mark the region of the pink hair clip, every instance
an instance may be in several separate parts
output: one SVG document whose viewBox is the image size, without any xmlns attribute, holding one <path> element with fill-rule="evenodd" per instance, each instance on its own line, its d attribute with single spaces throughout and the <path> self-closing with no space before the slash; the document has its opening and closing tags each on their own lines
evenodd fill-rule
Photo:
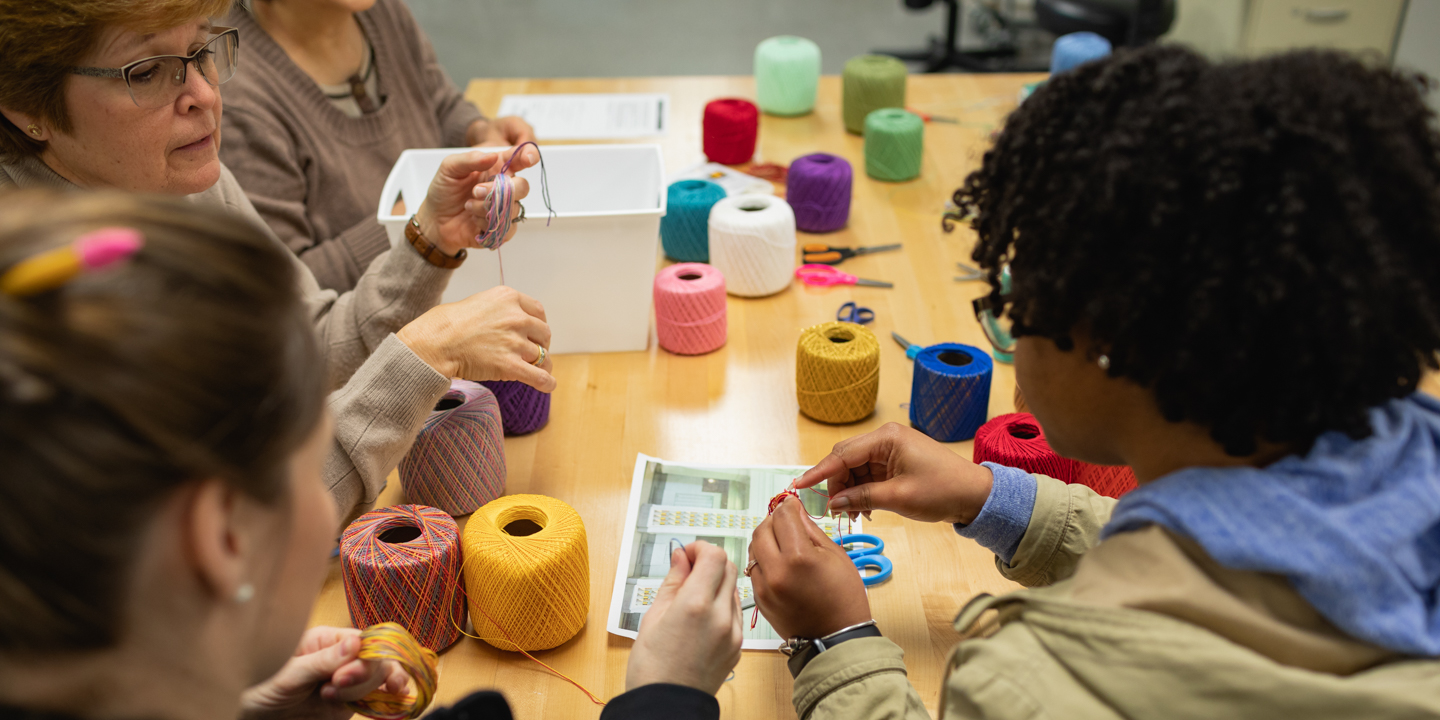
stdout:
<svg viewBox="0 0 1440 720">
<path fill-rule="evenodd" d="M 0 292 L 19 297 L 35 295 L 61 286 L 80 273 L 97 271 L 131 257 L 143 247 L 144 237 L 137 229 L 120 227 L 107 227 L 84 234 L 67 246 L 37 254 L 14 265 L 0 277 Z"/>
</svg>

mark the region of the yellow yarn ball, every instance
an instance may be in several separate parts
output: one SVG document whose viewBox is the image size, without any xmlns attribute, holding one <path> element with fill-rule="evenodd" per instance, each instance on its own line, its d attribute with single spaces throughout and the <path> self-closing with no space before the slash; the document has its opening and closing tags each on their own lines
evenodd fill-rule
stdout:
<svg viewBox="0 0 1440 720">
<path fill-rule="evenodd" d="M 475 634 L 498 649 L 535 651 L 553 648 L 572 638 L 587 622 L 590 593 L 587 537 L 582 520 L 573 508 L 560 500 L 540 495 L 503 496 L 486 504 L 470 516 L 463 536 L 464 576 Z"/>
<path fill-rule="evenodd" d="M 828 423 L 849 423 L 864 419 L 874 411 L 879 387 L 879 343 L 873 334 L 862 325 L 844 322 L 829 322 L 803 330 L 798 341 L 797 356 L 797 397 L 801 412 L 815 420 Z"/>
</svg>

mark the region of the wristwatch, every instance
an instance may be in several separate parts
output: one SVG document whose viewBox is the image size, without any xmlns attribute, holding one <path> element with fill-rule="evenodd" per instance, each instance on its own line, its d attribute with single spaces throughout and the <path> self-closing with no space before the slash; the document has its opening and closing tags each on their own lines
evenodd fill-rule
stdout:
<svg viewBox="0 0 1440 720">
<path fill-rule="evenodd" d="M 882 637 L 874 619 L 847 627 L 817 639 L 794 637 L 783 642 L 779 648 L 780 652 L 790 658 L 787 662 L 793 677 L 797 677 L 806 665 L 819 654 L 845 641 L 865 637 Z"/>
<path fill-rule="evenodd" d="M 467 254 L 466 249 L 461 249 L 454 257 L 447 255 L 425 237 L 420 228 L 417 215 L 412 215 L 405 227 L 405 236 L 409 242 L 419 255 L 432 265 L 445 269 L 453 269 L 459 267 L 465 259 Z"/>
</svg>

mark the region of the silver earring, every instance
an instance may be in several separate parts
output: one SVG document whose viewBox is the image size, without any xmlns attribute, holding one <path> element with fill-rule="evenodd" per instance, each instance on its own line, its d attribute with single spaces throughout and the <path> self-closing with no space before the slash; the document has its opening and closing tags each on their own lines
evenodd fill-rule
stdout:
<svg viewBox="0 0 1440 720">
<path fill-rule="evenodd" d="M 1106 355 L 1103 354 L 1099 356 L 1097 363 L 1099 367 L 1103 370 L 1107 370 L 1110 368 L 1111 364 L 1110 358 Z"/>
<path fill-rule="evenodd" d="M 254 586 L 250 583 L 245 583 L 237 588 L 234 597 L 235 604 L 244 604 L 251 600 L 254 596 L 255 592 Z"/>
</svg>

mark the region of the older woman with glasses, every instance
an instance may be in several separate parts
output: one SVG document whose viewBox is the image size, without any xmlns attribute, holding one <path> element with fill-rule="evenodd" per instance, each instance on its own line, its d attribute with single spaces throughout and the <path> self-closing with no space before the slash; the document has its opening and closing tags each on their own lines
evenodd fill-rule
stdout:
<svg viewBox="0 0 1440 720">
<path fill-rule="evenodd" d="M 0 2 L 0 191 L 8 187 L 106 188 L 184 196 L 195 202 L 228 209 L 240 220 L 260 227 L 278 244 L 218 155 L 223 104 L 218 87 L 235 75 L 239 50 L 238 31 L 213 25 L 209 18 L 227 13 L 230 0 L 153 0 L 143 3 L 119 3 L 106 0 L 53 0 L 41 3 Z M 450 305 L 436 306 L 450 274 L 486 226 L 487 196 L 501 157 L 476 151 L 449 159 L 436 175 L 406 232 L 411 244 L 380 255 L 350 292 L 322 291 L 309 269 L 300 266 L 295 274 L 326 358 L 337 431 L 325 468 L 327 484 L 346 515 L 373 501 L 451 378 L 519 380 L 549 393 L 556 385 L 545 356 L 551 335 L 541 304 L 510 289 L 497 288 Z M 531 150 L 515 160 L 520 169 L 534 163 L 539 155 Z M 526 181 L 514 180 L 516 199 L 528 194 Z M 184 298 L 176 297 L 175 311 L 184 311 Z"/>
</svg>

